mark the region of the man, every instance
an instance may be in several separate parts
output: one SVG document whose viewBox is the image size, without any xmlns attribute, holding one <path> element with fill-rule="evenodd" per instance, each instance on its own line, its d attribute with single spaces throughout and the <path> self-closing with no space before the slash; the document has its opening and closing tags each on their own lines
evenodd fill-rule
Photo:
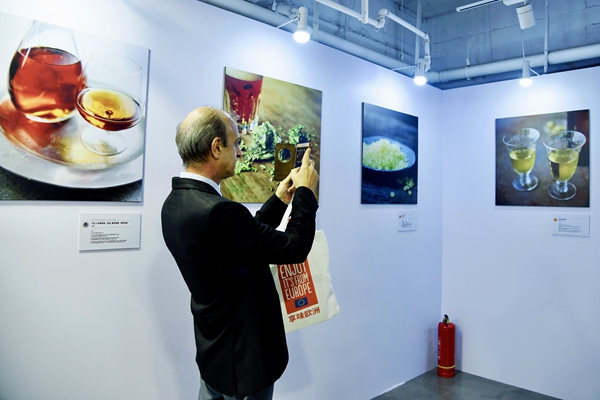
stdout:
<svg viewBox="0 0 600 400">
<path fill-rule="evenodd" d="M 279 301 L 269 264 L 297 263 L 306 260 L 314 238 L 317 204 L 314 191 L 318 182 L 318 175 L 310 158 L 310 149 L 305 153 L 301 167 L 295 169 L 279 185 L 274 195 L 268 199 L 254 218 L 245 206 L 220 196 L 219 184 L 225 179 L 234 175 L 236 161 L 242 156 L 239 146 L 240 137 L 236 123 L 223 111 L 208 106 L 191 111 L 177 128 L 176 143 L 185 168 L 180 178 L 173 178 L 172 189 L 162 208 L 162 228 L 165 241 L 177 264 L 190 291 L 197 352 L 196 359 L 201 375 L 200 400 L 221 399 L 272 400 L 274 382 L 283 374 L 288 361 L 287 345 Z M 291 200 L 292 210 L 285 232 L 276 230 Z"/>
</svg>

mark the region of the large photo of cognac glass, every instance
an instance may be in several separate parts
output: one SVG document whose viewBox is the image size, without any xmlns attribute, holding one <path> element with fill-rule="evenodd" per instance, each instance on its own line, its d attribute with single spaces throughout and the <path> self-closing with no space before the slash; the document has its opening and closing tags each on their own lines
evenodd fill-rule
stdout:
<svg viewBox="0 0 600 400">
<path fill-rule="evenodd" d="M 149 52 L 147 48 L 86 33 L 42 21 L 26 19 L 0 13 L 0 29 L 3 39 L 0 45 L 0 74 L 6 77 L 0 81 L 0 200 L 84 200 L 107 201 L 142 201 L 143 156 L 145 133 L 145 118 Z"/>
<path fill-rule="evenodd" d="M 589 143 L 590 139 L 589 120 L 589 109 L 496 119 L 496 205 L 513 206 L 590 207 L 590 166 Z"/>
</svg>

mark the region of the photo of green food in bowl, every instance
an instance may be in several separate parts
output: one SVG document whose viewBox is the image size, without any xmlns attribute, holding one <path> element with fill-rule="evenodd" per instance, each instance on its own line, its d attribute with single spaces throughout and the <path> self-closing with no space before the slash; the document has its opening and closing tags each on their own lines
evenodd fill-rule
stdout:
<svg viewBox="0 0 600 400">
<path fill-rule="evenodd" d="M 418 118 L 410 115 L 369 104 L 363 102 L 362 172 L 361 199 L 361 204 L 417 204 L 417 161 L 418 139 Z"/>
</svg>

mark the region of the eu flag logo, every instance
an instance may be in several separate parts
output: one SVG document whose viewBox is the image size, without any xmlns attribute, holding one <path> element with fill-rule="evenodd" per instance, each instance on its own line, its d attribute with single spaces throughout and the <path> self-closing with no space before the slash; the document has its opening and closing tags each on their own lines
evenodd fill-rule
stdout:
<svg viewBox="0 0 600 400">
<path fill-rule="evenodd" d="M 294 300 L 294 302 L 296 309 L 297 309 L 308 306 L 309 305 L 308 298 L 306 297 L 302 297 L 304 298 L 301 298 Z"/>
</svg>

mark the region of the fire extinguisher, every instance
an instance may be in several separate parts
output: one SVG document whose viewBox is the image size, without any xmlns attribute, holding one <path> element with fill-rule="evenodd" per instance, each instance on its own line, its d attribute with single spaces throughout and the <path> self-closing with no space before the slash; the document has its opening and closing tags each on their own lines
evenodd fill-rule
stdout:
<svg viewBox="0 0 600 400">
<path fill-rule="evenodd" d="M 444 315 L 443 321 L 438 324 L 438 366 L 437 370 L 438 376 L 446 378 L 454 377 L 455 373 L 455 325 L 449 321 L 448 315 Z"/>
</svg>

